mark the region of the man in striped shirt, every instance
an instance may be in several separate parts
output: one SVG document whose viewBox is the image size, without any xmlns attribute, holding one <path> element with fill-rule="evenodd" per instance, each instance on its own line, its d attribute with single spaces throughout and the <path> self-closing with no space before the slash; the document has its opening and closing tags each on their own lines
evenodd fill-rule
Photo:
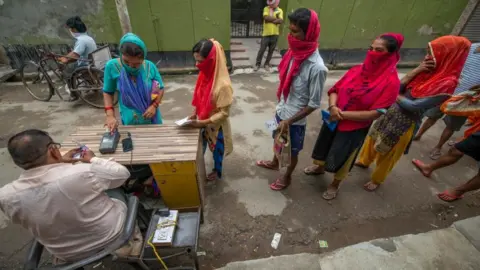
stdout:
<svg viewBox="0 0 480 270">
<path fill-rule="evenodd" d="M 480 83 L 480 43 L 472 43 L 469 54 L 462 71 L 459 83 L 454 93 L 456 95 L 461 93 Z M 442 133 L 438 143 L 430 153 L 430 158 L 434 160 L 438 159 L 441 155 L 441 148 L 452 136 L 455 131 L 459 131 L 465 123 L 467 119 L 466 117 L 446 115 L 443 119 L 446 125 L 445 129 Z M 440 106 L 428 110 L 424 115 L 428 118 L 422 125 L 414 139 L 415 140 L 420 140 L 424 133 L 440 119 L 445 115 L 440 111 Z"/>
</svg>

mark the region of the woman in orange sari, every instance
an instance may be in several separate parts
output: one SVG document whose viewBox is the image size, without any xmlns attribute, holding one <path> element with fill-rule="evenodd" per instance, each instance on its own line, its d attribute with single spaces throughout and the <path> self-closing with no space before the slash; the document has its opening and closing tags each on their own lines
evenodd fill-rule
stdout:
<svg viewBox="0 0 480 270">
<path fill-rule="evenodd" d="M 416 127 L 425 111 L 442 103 L 452 95 L 458 83 L 458 79 L 468 54 L 471 43 L 465 37 L 451 36 L 444 36 L 429 42 L 428 53 L 421 65 L 410 72 L 401 80 L 400 96 L 397 98 L 397 102 L 389 108 L 385 115 L 381 116 L 373 125 L 359 155 L 359 159 L 356 165 L 365 168 L 375 162 L 376 166 L 371 179 L 364 187 L 368 191 L 373 191 L 381 185 L 403 154 L 407 152 Z"/>
<path fill-rule="evenodd" d="M 222 45 L 213 39 L 207 40 L 205 39 L 200 41 L 194 46 L 192 50 L 196 63 L 197 68 L 200 70 L 194 92 L 192 103 L 194 107 L 194 114 L 188 118 L 192 121 L 190 126 L 202 129 L 204 152 L 208 146 L 213 153 L 214 163 L 214 167 L 211 173 L 208 175 L 207 180 L 212 181 L 222 178 L 223 164 L 223 158 L 232 152 L 233 148 L 232 137 L 229 116 L 230 107 L 233 101 L 233 91 L 227 67 L 225 54 Z"/>
</svg>

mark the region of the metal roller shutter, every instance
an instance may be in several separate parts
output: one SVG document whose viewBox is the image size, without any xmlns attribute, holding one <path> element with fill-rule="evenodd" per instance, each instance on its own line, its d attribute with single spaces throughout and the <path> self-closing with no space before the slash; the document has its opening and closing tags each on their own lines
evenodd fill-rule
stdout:
<svg viewBox="0 0 480 270">
<path fill-rule="evenodd" d="M 469 39 L 470 41 L 475 42 L 480 42 L 480 5 L 477 4 L 477 5 L 472 13 L 463 30 L 462 29 L 461 35 Z"/>
</svg>

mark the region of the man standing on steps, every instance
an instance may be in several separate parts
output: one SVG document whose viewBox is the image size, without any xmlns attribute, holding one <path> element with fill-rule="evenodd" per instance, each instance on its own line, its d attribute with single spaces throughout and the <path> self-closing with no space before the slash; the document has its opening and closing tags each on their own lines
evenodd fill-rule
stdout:
<svg viewBox="0 0 480 270">
<path fill-rule="evenodd" d="M 266 71 L 270 71 L 270 61 L 272 57 L 274 51 L 277 44 L 279 33 L 279 27 L 283 22 L 283 11 L 278 7 L 280 0 L 267 0 L 267 5 L 263 11 L 263 30 L 261 44 L 260 49 L 257 56 L 256 61 L 255 71 L 258 71 L 261 65 L 261 62 L 266 49 L 268 46 L 268 51 L 266 60 L 264 66 Z"/>
</svg>

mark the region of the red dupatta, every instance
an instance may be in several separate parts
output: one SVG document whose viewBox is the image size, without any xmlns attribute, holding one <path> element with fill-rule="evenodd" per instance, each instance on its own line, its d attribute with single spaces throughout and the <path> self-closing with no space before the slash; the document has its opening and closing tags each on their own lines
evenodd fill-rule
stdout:
<svg viewBox="0 0 480 270">
<path fill-rule="evenodd" d="M 198 115 L 199 120 L 203 120 L 209 118 L 210 114 L 214 108 L 212 100 L 212 94 L 213 84 L 215 76 L 216 60 L 216 48 L 217 47 L 213 46 L 206 59 L 196 65 L 200 71 L 196 84 L 193 97 L 192 104 L 196 109 L 197 117 Z"/>
<path fill-rule="evenodd" d="M 330 89 L 328 93 L 337 93 L 338 96 L 337 105 L 341 110 L 350 111 L 362 111 L 388 108 L 395 102 L 400 88 L 400 83 L 396 66 L 400 59 L 399 50 L 403 43 L 404 39 L 403 35 L 395 33 L 386 33 L 379 36 L 390 36 L 396 39 L 398 46 L 398 50 L 392 53 L 384 52 L 368 51 L 365 59 L 363 63 L 352 68 Z M 350 131 L 368 127 L 372 121 L 357 121 L 343 120 L 339 122 L 338 129 L 341 131 Z"/>
<path fill-rule="evenodd" d="M 277 92 L 277 98 L 280 100 L 282 93 L 285 101 L 286 101 L 290 92 L 293 77 L 297 75 L 300 69 L 301 64 L 317 50 L 318 50 L 318 40 L 320 32 L 320 25 L 316 11 L 310 10 L 311 15 L 309 25 L 305 36 L 305 40 L 299 40 L 295 38 L 289 33 L 288 38 L 289 48 L 283 57 L 278 67 L 280 83 Z M 289 66 L 292 59 L 293 59 L 293 63 Z"/>
<path fill-rule="evenodd" d="M 407 85 L 407 89 L 411 89 L 411 95 L 415 98 L 423 98 L 441 95 L 452 95 L 458 84 L 458 80 L 465 62 L 469 53 L 471 42 L 467 39 L 463 37 L 447 35 L 436 39 L 429 43 L 429 48 L 430 50 L 436 65 L 435 69 L 431 72 L 424 72 L 418 75 Z"/>
</svg>

